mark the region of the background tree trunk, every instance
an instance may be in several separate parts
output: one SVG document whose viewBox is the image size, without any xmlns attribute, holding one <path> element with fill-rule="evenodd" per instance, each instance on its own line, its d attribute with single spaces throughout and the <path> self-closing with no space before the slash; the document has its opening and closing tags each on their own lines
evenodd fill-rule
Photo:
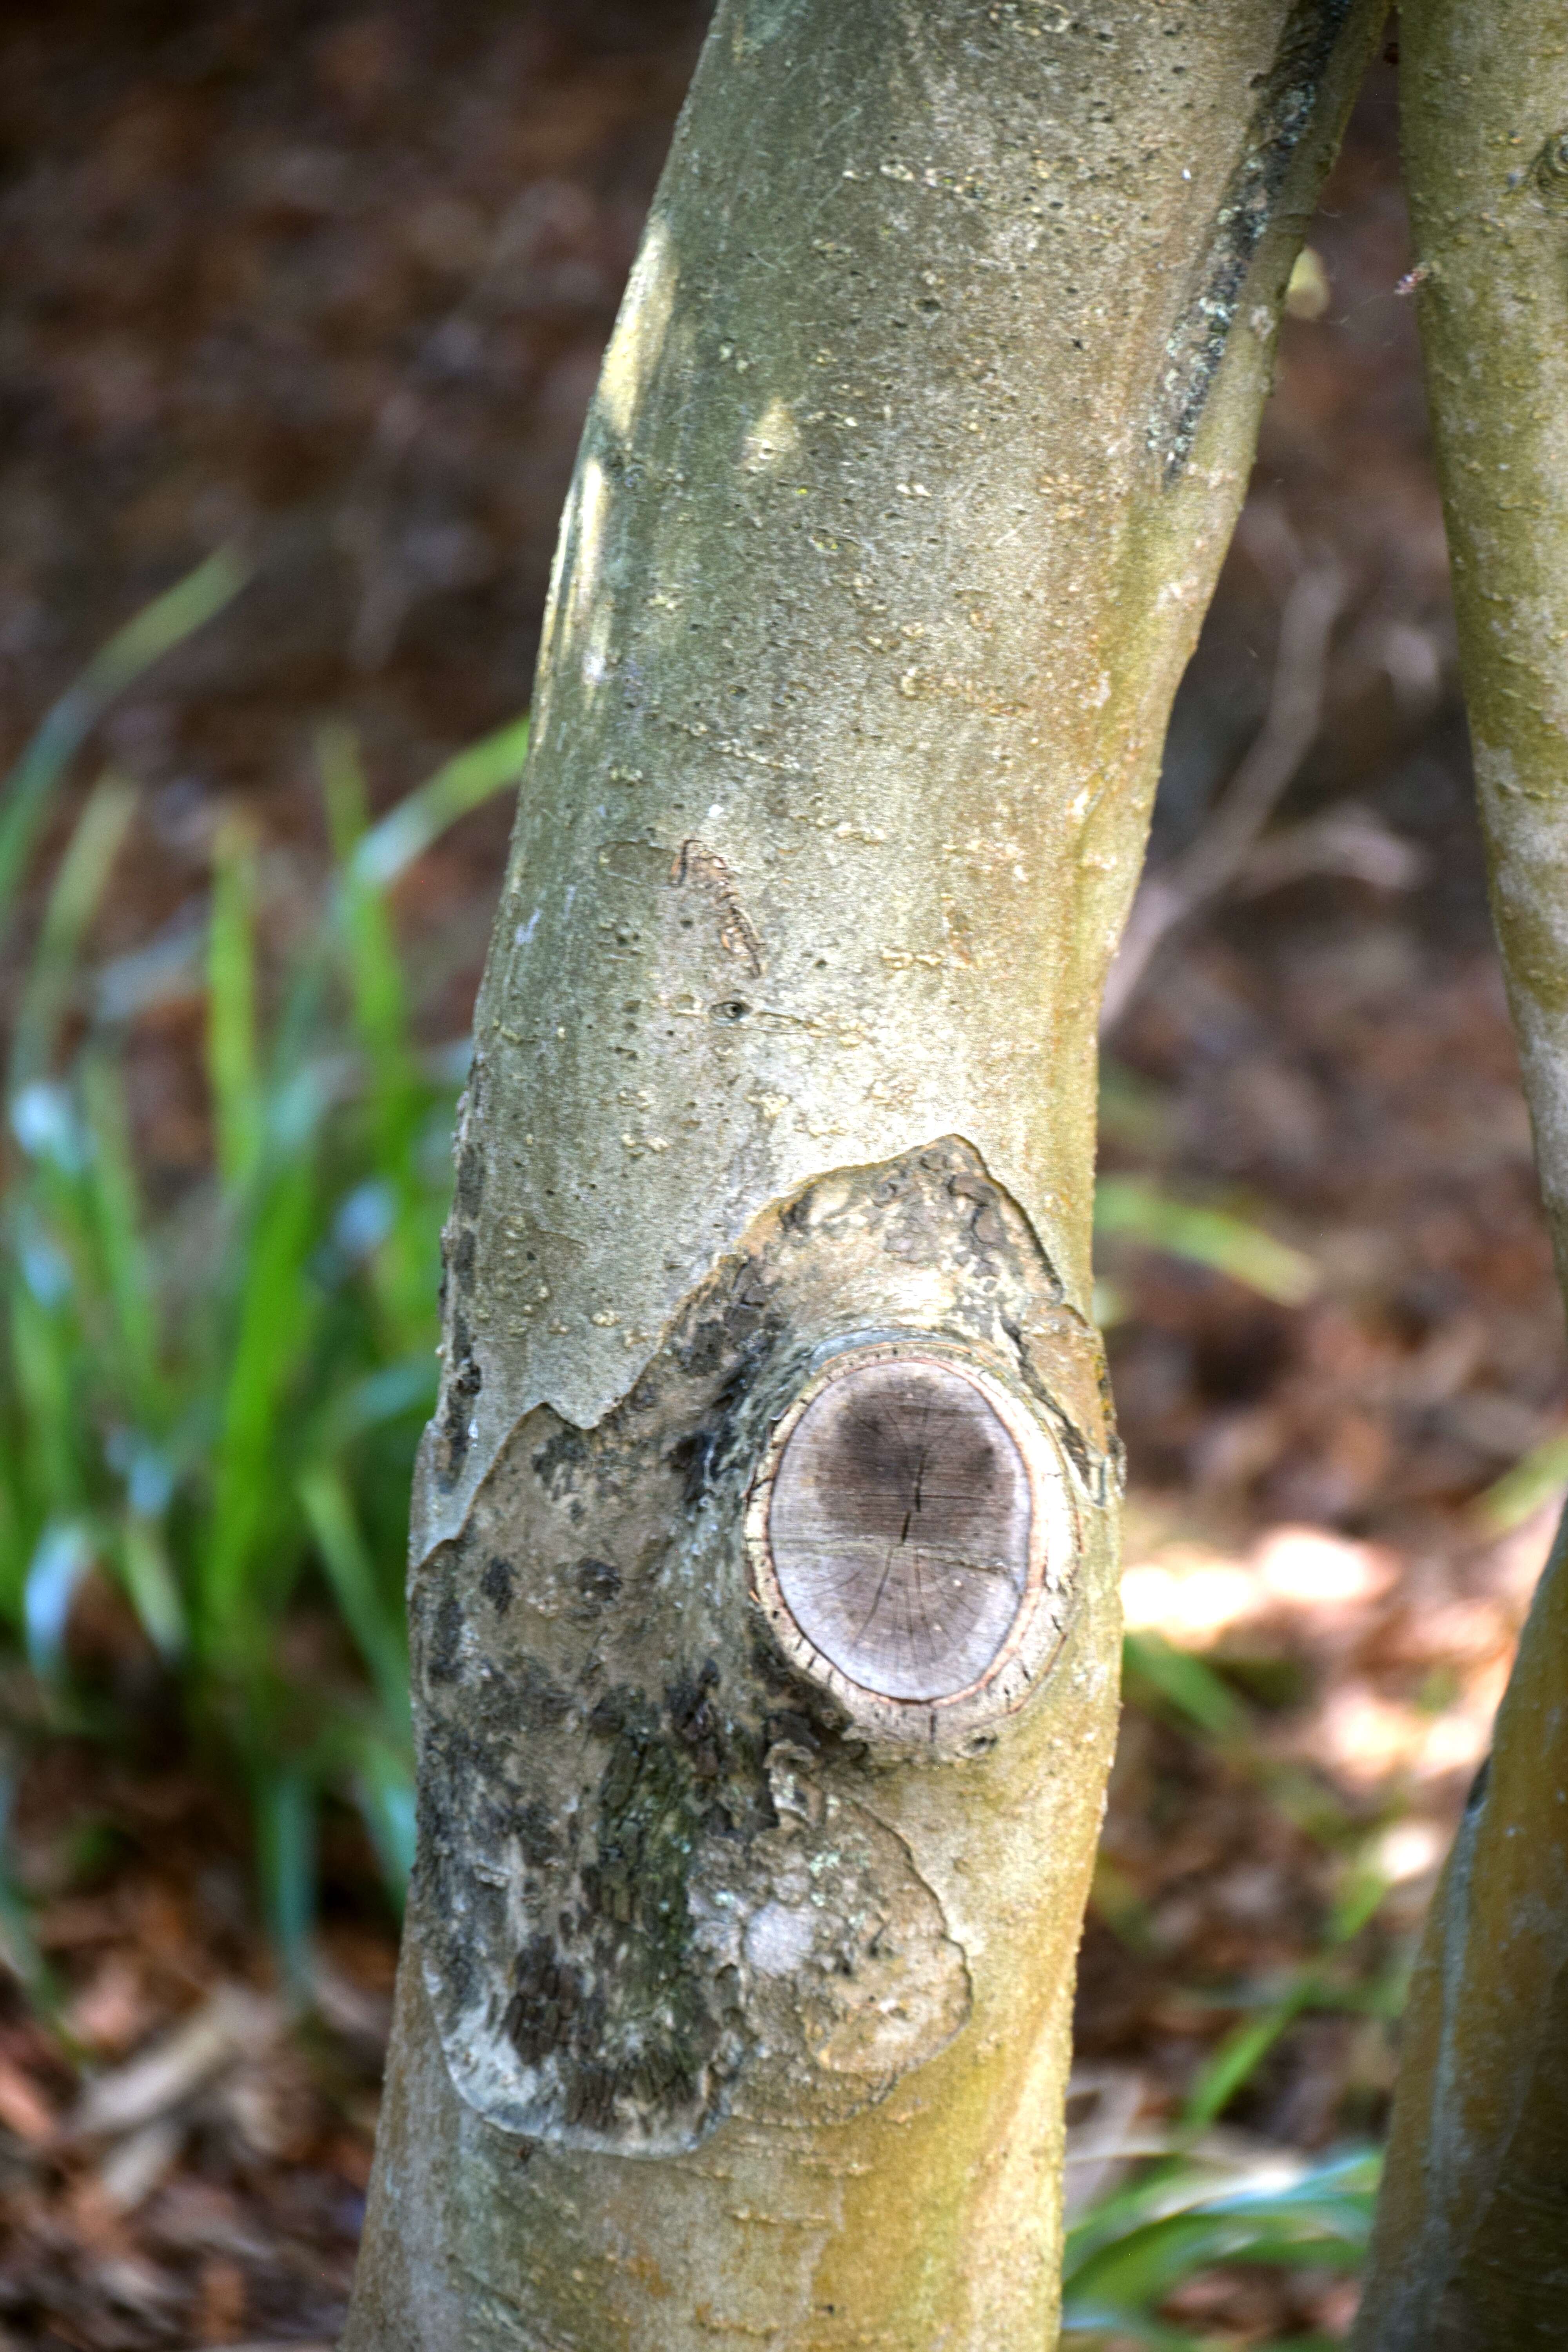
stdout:
<svg viewBox="0 0 1568 2352">
<path fill-rule="evenodd" d="M 1405 0 L 1401 32 L 1406 156 L 1422 282 L 1422 331 L 1452 555 L 1460 644 L 1496 917 L 1561 1279 L 1568 1277 L 1568 19 L 1551 0 L 1507 0 L 1483 11 L 1458 0 Z M 1404 2056 L 1370 2281 L 1355 2340 L 1369 2352 L 1509 2352 L 1568 2341 L 1568 1559 L 1561 1534 L 1526 1627 L 1493 1742 L 1432 1908 L 1407 2016 Z"/>
<path fill-rule="evenodd" d="M 1051 2340 L 1057 2304 L 1060 2145 L 1073 1964 L 1115 1720 L 1117 1453 L 1089 1304 L 1096 1009 L 1136 876 L 1166 716 L 1243 489 L 1285 277 L 1378 19 L 1360 0 L 1222 0 L 1185 12 L 1124 0 L 1079 16 L 1026 0 L 726 0 L 718 12 L 604 368 L 563 527 L 535 705 L 535 742 L 480 1004 L 448 1245 L 444 1384 L 416 1496 L 411 1593 L 421 1773 L 420 1844 L 380 2144 L 349 2347 L 1007 2347 Z"/>
</svg>

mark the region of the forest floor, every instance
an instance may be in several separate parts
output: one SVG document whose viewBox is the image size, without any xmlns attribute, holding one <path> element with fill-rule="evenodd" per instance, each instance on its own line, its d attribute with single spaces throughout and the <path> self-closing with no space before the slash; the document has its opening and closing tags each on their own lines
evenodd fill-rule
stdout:
<svg viewBox="0 0 1568 2352">
<path fill-rule="evenodd" d="M 1284 601 L 1304 564 L 1333 560 L 1346 582 L 1316 745 L 1291 784 L 1266 860 L 1162 950 L 1109 1043 L 1105 1169 L 1266 1228 L 1310 1264 L 1293 1305 L 1127 1235 L 1102 1248 L 1112 1371 L 1131 1464 L 1126 1591 L 1133 1669 L 1081 1971 L 1071 2196 L 1079 2207 L 1165 2130 L 1249 2019 L 1274 2022 L 1216 2123 L 1229 2148 L 1313 2153 L 1381 2131 L 1394 2072 L 1399 1989 L 1436 1871 L 1477 1766 L 1563 1490 L 1549 1476 L 1500 1496 L 1498 1481 L 1568 1424 L 1568 1359 L 1485 898 L 1409 305 L 1395 289 L 1409 263 L 1385 63 L 1375 69 L 1310 242 L 1321 265 L 1289 320 L 1247 512 L 1174 719 L 1152 856 L 1189 843 L 1263 717 Z M 110 723 L 105 749 L 143 788 L 143 807 L 98 947 L 106 961 L 175 930 L 205 885 L 216 827 L 240 808 L 280 872 L 307 876 L 324 855 L 301 748 L 323 715 L 357 725 L 380 802 L 526 702 L 552 540 L 582 415 L 704 14 L 696 5 L 212 0 L 134 13 L 74 1 L 13 6 L 0 33 L 1 226 L 11 259 L 0 307 L 0 727 L 10 752 L 110 628 L 220 536 L 241 535 L 257 557 L 257 588 Z M 356 1830 L 333 1825 L 308 2011 L 285 1996 L 256 1921 L 242 1788 L 216 1787 L 163 1722 L 119 1745 L 31 1736 L 19 1696 L 8 1866 L 53 1988 L 45 2004 L 0 1990 L 0 2350 L 332 2343 L 342 2322 L 368 2176 L 397 1934 Z M 464 1030 L 500 868 L 504 816 L 478 814 L 416 868 L 398 908 L 433 1043 Z M 1341 2339 L 1354 2306 L 1352 2278 L 1233 2265 L 1184 2284 L 1164 2315 L 1217 2347 Z M 211 1150 L 194 1006 L 175 999 L 131 1032 L 137 1143 L 170 1198 Z M 1171 1651 L 1212 1670 L 1191 1705 L 1160 1663 Z M 24 921 L 0 975 L 13 988 L 31 946 Z"/>
</svg>

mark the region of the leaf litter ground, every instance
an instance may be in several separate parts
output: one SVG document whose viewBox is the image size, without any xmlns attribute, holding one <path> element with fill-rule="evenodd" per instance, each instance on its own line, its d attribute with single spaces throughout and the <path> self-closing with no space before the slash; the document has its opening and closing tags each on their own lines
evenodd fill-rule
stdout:
<svg viewBox="0 0 1568 2352">
<path fill-rule="evenodd" d="M 1434 1871 L 1478 1762 L 1563 1481 L 1568 1365 L 1484 898 L 1454 668 L 1442 544 L 1415 363 L 1388 67 L 1376 68 L 1310 241 L 1246 519 L 1174 720 L 1152 855 L 1184 851 L 1264 715 L 1283 604 L 1302 562 L 1331 554 L 1350 578 L 1316 740 L 1253 866 L 1161 952 L 1110 1044 L 1105 1168 L 1157 1197 L 1168 1241 L 1184 1207 L 1270 1234 L 1311 1266 L 1297 1304 L 1121 1229 L 1101 1247 L 1110 1349 L 1133 1478 L 1128 1528 L 1129 1699 L 1081 1975 L 1069 2190 L 1108 2343 L 1125 2247 L 1091 2217 L 1151 2180 L 1132 2314 L 1179 2341 L 1233 2347 L 1340 2341 L 1355 2298 L 1331 2231 L 1311 2260 L 1204 2224 L 1170 2271 L 1169 2151 L 1222 2191 L 1260 2196 L 1381 2128 L 1394 2069 L 1400 1986 Z M 323 712 L 358 726 L 380 804 L 525 701 L 550 548 L 582 412 L 700 26 L 695 6 L 255 7 L 240 0 L 106 23 L 82 4 L 12 9 L 4 34 L 8 273 L 0 370 L 17 429 L 0 456 L 0 638 L 8 754 L 111 628 L 222 536 L 246 539 L 257 590 L 106 721 L 101 745 L 143 793 L 92 951 L 118 984 L 138 1149 L 154 1191 L 176 1199 L 212 1150 L 200 1066 L 201 988 L 183 943 L 226 814 L 253 827 L 281 896 L 306 905 L 323 855 L 300 747 Z M 5 1685 L 20 1769 L 6 1871 L 47 1972 L 43 1996 L 0 1995 L 0 2326 L 15 2346 L 113 2347 L 331 2342 L 342 2322 L 370 2158 L 396 1937 L 362 1832 L 330 1819 L 307 2011 L 285 1996 L 256 1921 L 244 1799 L 191 1764 L 122 1603 L 89 1586 L 72 1616 L 71 1645 L 140 1727 L 133 1745 L 37 1737 L 21 1675 Z M 398 900 L 426 1034 L 461 1033 L 489 922 L 502 834 L 495 814 L 475 816 L 421 862 Z M 40 898 L 4 946 L 11 997 L 33 956 Z M 308 1620 L 296 1630 L 302 1675 L 338 1637 Z"/>
</svg>

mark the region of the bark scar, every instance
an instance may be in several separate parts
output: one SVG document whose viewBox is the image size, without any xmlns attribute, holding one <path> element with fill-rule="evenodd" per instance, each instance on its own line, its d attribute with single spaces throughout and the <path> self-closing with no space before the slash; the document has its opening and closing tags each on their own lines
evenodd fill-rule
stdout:
<svg viewBox="0 0 1568 2352">
<path fill-rule="evenodd" d="M 832 1169 L 762 1213 L 688 1296 L 627 1394 L 593 1427 L 578 1428 L 542 1403 L 517 1423 L 474 1495 L 461 1528 L 417 1564 L 409 1589 L 420 1822 L 409 1917 L 453 2084 L 498 2129 L 561 2146 L 656 2156 L 696 2147 L 724 2116 L 847 2122 L 948 2045 L 970 2015 L 968 1961 L 921 1853 L 882 1818 L 894 1773 L 985 1769 L 1003 1722 L 1049 1674 L 1078 1574 L 1078 1541 L 1057 1546 L 1033 1601 L 1029 1639 L 973 1696 L 913 1706 L 842 1691 L 792 1654 L 752 1590 L 746 1516 L 774 1433 L 825 1367 L 900 1351 L 985 1364 L 1054 1433 L 1076 1529 L 1114 1483 L 1114 1451 L 1098 1338 L 1073 1312 L 1029 1222 L 964 1139 L 948 1135 L 877 1165 Z M 955 1465 L 931 1457 L 897 1507 L 932 1519 Z M 943 1540 L 983 1540 L 966 1523 Z"/>
<path fill-rule="evenodd" d="M 692 837 L 682 843 L 672 864 L 670 878 L 673 887 L 692 886 L 709 898 L 716 907 L 720 919 L 720 943 L 726 952 L 745 963 L 752 977 L 760 977 L 763 969 L 761 937 L 742 901 L 731 868 L 721 856 Z"/>
</svg>

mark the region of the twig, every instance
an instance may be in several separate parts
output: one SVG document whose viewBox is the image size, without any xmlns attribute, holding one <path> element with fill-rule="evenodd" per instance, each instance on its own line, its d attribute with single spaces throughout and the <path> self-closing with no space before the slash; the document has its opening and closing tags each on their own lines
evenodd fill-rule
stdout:
<svg viewBox="0 0 1568 2352">
<path fill-rule="evenodd" d="M 1279 653 L 1266 720 L 1206 826 L 1192 847 L 1141 886 L 1107 983 L 1100 1022 L 1102 1037 L 1120 1021 L 1164 938 L 1226 888 L 1245 864 L 1316 739 L 1321 717 L 1330 638 L 1349 591 L 1345 576 L 1337 565 L 1325 562 L 1301 572 L 1289 590 L 1282 613 Z"/>
<path fill-rule="evenodd" d="M 1347 801 L 1318 816 L 1272 833 L 1257 845 L 1233 880 L 1233 893 L 1237 898 L 1258 897 L 1310 876 L 1336 875 L 1383 891 L 1397 892 L 1415 888 L 1426 875 L 1431 861 L 1421 846 L 1394 834 L 1361 803 Z"/>
</svg>

